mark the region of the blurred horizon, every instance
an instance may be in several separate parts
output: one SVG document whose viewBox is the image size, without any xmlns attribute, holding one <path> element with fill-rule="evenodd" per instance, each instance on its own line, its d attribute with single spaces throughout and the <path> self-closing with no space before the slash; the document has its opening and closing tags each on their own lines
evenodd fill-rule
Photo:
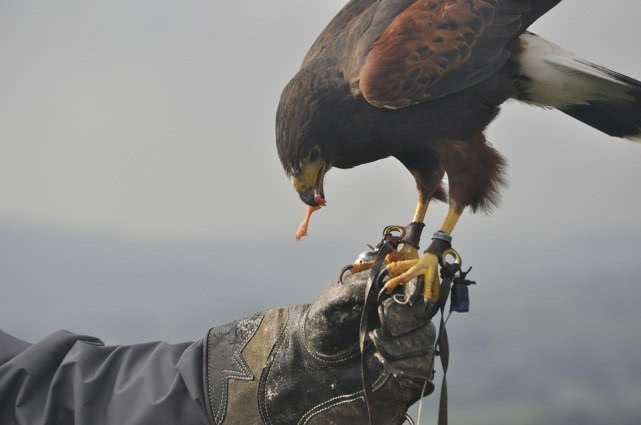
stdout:
<svg viewBox="0 0 641 425">
<path fill-rule="evenodd" d="M 325 184 L 328 206 L 313 216 L 308 239 L 296 243 L 293 236 L 305 209 L 286 179 L 276 154 L 273 126 L 280 90 L 296 71 L 309 45 L 345 1 L 277 1 L 258 3 L 213 3 L 206 0 L 138 2 L 117 0 L 87 3 L 76 0 L 10 0 L 0 3 L 0 150 L 0 329 L 32 343 L 59 328 L 100 337 L 106 344 L 127 344 L 155 340 L 178 342 L 203 338 L 208 328 L 265 309 L 312 301 L 341 268 L 378 239 L 386 224 L 407 224 L 417 198 L 412 177 L 398 162 L 389 159 L 349 170 L 331 170 Z M 641 263 L 639 259 L 641 235 L 641 146 L 608 137 L 560 113 L 509 101 L 487 132 L 489 141 L 508 159 L 508 181 L 500 207 L 490 216 L 465 214 L 453 237 L 466 265 L 473 265 L 472 312 L 452 317 L 448 328 L 453 349 L 449 379 L 452 423 L 482 425 L 599 424 L 635 425 L 641 422 Z M 565 0 L 531 30 L 586 59 L 641 80 L 641 58 L 638 54 L 640 2 L 625 0 L 613 4 L 595 0 Z M 441 222 L 447 207 L 437 204 L 429 209 L 423 245 Z M 434 419 L 438 393 L 427 399 L 423 418 Z"/>
</svg>

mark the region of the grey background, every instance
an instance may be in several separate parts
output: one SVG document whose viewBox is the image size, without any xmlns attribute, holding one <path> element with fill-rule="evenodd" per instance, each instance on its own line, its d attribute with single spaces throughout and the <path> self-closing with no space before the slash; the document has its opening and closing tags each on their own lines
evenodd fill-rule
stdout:
<svg viewBox="0 0 641 425">
<path fill-rule="evenodd" d="M 392 159 L 328 175 L 325 187 L 330 206 L 314 216 L 309 238 L 297 243 L 292 236 L 305 210 L 280 169 L 274 145 L 273 122 L 278 96 L 316 35 L 344 2 L 340 0 L 274 0 L 265 2 L 161 1 L 0 1 L 0 328 L 30 341 L 60 328 L 97 335 L 112 345 L 160 339 L 174 342 L 201 338 L 209 327 L 262 309 L 309 301 L 388 224 L 409 221 L 416 197 L 411 176 Z M 456 245 L 468 263 L 475 265 L 472 314 L 451 319 L 453 354 L 450 384 L 453 424 L 641 424 L 641 299 L 640 146 L 611 139 L 557 112 L 509 103 L 488 133 L 491 141 L 509 160 L 509 181 L 501 208 L 490 217 L 466 215 L 456 231 Z M 639 1 L 567 0 L 532 28 L 585 58 L 641 79 Z M 428 232 L 436 229 L 446 211 L 444 205 L 429 211 Z M 433 421 L 436 396 L 425 403 Z M 372 204 L 374 193 L 383 195 L 384 203 Z"/>
</svg>

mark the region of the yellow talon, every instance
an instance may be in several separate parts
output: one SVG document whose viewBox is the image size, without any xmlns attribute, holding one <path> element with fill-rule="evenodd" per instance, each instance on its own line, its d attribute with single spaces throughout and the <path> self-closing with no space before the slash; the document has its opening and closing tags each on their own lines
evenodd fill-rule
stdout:
<svg viewBox="0 0 641 425">
<path fill-rule="evenodd" d="M 431 294 L 430 301 L 434 304 L 439 300 L 440 292 L 440 285 L 439 279 L 437 274 L 432 282 Z M 425 293 L 424 298 L 424 299 L 428 299 L 426 294 Z"/>
<path fill-rule="evenodd" d="M 372 261 L 368 262 L 352 264 L 351 273 L 354 274 L 371 269 L 375 263 Z"/>
<path fill-rule="evenodd" d="M 388 280 L 384 287 L 388 295 L 391 295 L 392 293 L 396 288 L 398 286 L 401 284 L 400 277 L 401 276 Z"/>
<path fill-rule="evenodd" d="M 423 283 L 424 287 L 423 294 L 424 301 L 428 300 L 429 298 L 431 301 L 432 296 L 434 279 L 431 281 L 428 280 L 428 273 L 424 274 L 424 279 Z"/>
<path fill-rule="evenodd" d="M 393 251 L 386 256 L 383 263 L 389 267 L 387 267 L 390 277 L 393 277 L 402 273 L 418 262 L 418 258 L 415 248 L 409 249 L 404 248 L 402 251 Z M 350 271 L 353 274 L 363 272 L 371 269 L 374 265 L 374 261 L 360 262 L 362 263 L 357 262 L 352 265 Z M 402 263 L 403 264 L 410 264 L 407 266 L 395 266 Z M 390 269 L 390 265 L 393 267 Z"/>
<path fill-rule="evenodd" d="M 424 275 L 424 300 L 432 300 L 435 292 L 434 288 L 439 285 L 438 278 L 438 258 L 434 255 L 429 253 L 417 260 L 410 260 L 389 264 L 388 269 L 390 276 L 395 276 L 386 283 L 385 288 L 388 294 L 391 294 L 396 287 L 403 285 L 420 275 Z"/>
<path fill-rule="evenodd" d="M 407 260 L 403 261 L 398 261 L 387 265 L 387 269 L 390 279 L 400 275 L 414 266 L 418 264 L 419 260 Z"/>
<path fill-rule="evenodd" d="M 385 261 L 389 279 L 384 286 L 384 288 L 388 294 L 392 294 L 397 287 L 405 284 L 418 276 L 423 275 L 424 279 L 424 287 L 423 292 L 424 302 L 429 300 L 433 303 L 438 301 L 440 290 L 440 280 L 438 274 L 438 258 L 432 254 L 428 253 L 419 259 L 411 259 L 392 261 L 389 257 Z M 357 263 L 352 266 L 351 273 L 357 273 L 371 269 L 375 262 L 371 262 Z M 392 258 L 403 258 L 400 256 L 395 256 Z"/>
</svg>

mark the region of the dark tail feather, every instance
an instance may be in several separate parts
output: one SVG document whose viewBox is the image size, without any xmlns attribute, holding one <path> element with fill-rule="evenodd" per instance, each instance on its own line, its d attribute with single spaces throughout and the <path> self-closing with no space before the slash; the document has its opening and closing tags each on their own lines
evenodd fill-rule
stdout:
<svg viewBox="0 0 641 425">
<path fill-rule="evenodd" d="M 586 124 L 611 136 L 628 139 L 641 142 L 641 82 L 597 65 L 584 63 L 629 86 L 628 96 L 624 99 L 591 100 L 585 105 L 577 105 L 560 108 L 561 111 Z"/>
<path fill-rule="evenodd" d="M 641 142 L 641 82 L 598 65 L 579 59 L 557 46 L 531 33 L 526 33 L 520 37 L 521 47 L 515 59 L 518 70 L 517 80 L 519 89 L 518 99 L 543 106 L 555 108 L 592 127 L 612 136 Z"/>
</svg>

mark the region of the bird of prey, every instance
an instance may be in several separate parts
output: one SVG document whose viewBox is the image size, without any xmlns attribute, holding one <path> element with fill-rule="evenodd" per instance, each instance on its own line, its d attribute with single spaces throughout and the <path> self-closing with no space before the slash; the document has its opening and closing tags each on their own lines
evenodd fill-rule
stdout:
<svg viewBox="0 0 641 425">
<path fill-rule="evenodd" d="M 611 136 L 641 142 L 641 82 L 578 58 L 560 47 L 528 31 L 528 27 L 562 0 L 351 0 L 326 27 L 311 47 L 297 73 L 283 90 L 276 117 L 276 141 L 280 160 L 301 200 L 309 206 L 307 215 L 297 234 L 297 238 L 304 237 L 311 212 L 325 205 L 323 178 L 331 167 L 345 169 L 389 157 L 397 158 L 415 178 L 418 191 L 418 203 L 412 221 L 423 223 L 430 201 L 449 199 L 449 211 L 441 227 L 444 233 L 451 234 L 464 209 L 488 211 L 496 204 L 505 162 L 501 155 L 485 141 L 484 130 L 497 116 L 501 104 L 510 98 L 558 110 Z M 392 278 L 387 285 L 388 291 L 420 275 L 425 275 L 426 298 L 433 298 L 438 284 L 437 259 L 428 253 L 419 259 L 415 247 L 405 246 L 387 267 Z M 447 192 L 441 182 L 446 174 L 448 179 Z"/>
</svg>

